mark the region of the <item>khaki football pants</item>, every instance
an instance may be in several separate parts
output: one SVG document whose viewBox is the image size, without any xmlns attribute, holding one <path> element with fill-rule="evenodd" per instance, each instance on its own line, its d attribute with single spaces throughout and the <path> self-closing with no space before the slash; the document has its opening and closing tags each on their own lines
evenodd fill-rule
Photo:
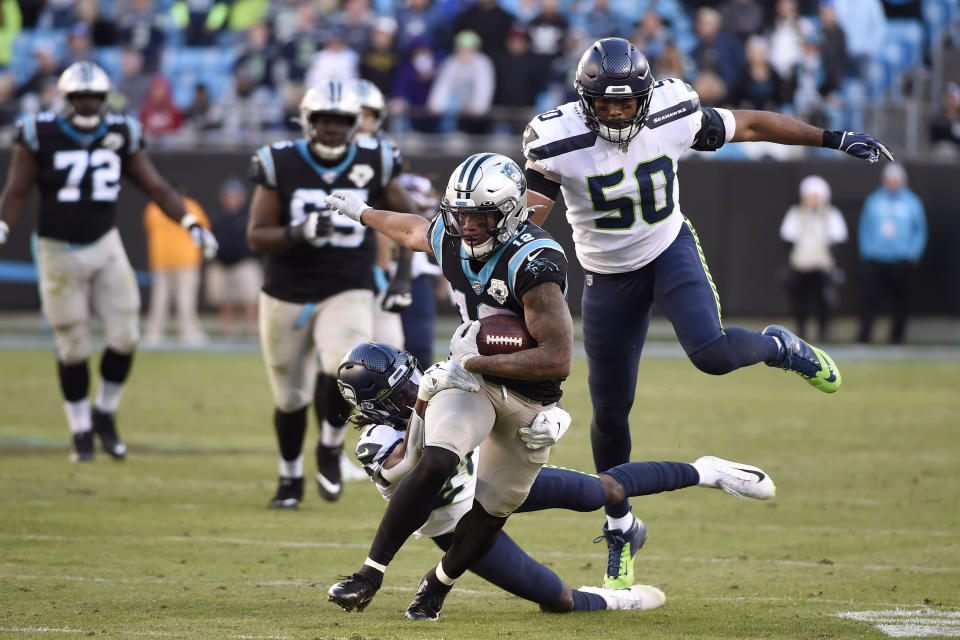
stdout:
<svg viewBox="0 0 960 640">
<path fill-rule="evenodd" d="M 318 367 L 326 374 L 335 376 L 341 359 L 358 344 L 371 340 L 373 328 L 372 308 L 373 292 L 366 290 L 348 290 L 316 303 L 302 304 L 282 301 L 261 292 L 259 300 L 260 339 L 276 406 L 283 412 L 297 411 L 313 402 L 315 384 Z"/>
<path fill-rule="evenodd" d="M 93 243 L 81 245 L 43 237 L 37 237 L 38 276 L 42 310 L 53 330 L 58 360 L 66 365 L 86 361 L 92 354 L 90 315 L 91 307 L 102 322 L 107 345 L 117 353 L 128 354 L 134 350 L 139 339 L 139 320 L 140 296 L 135 274 L 126 255 L 117 229 L 113 228 Z"/>
<path fill-rule="evenodd" d="M 539 402 L 528 399 L 501 386 L 485 382 L 477 393 L 454 389 L 441 391 L 429 403 L 426 410 L 424 441 L 425 446 L 437 446 L 456 453 L 462 459 L 479 444 L 480 451 L 477 475 L 476 499 L 489 514 L 500 517 L 507 517 L 522 504 L 542 466 L 548 460 L 550 447 L 531 450 L 519 439 L 518 430 L 530 424 L 538 413 L 549 409 L 555 404 L 543 405 Z"/>
</svg>

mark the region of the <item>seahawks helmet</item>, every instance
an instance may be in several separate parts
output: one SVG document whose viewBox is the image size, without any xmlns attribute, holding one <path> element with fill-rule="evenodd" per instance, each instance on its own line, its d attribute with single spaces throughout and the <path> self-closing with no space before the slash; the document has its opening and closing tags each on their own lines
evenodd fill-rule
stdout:
<svg viewBox="0 0 960 640">
<path fill-rule="evenodd" d="M 80 61 L 72 64 L 63 71 L 58 80 L 57 89 L 65 99 L 66 116 L 79 126 L 86 127 L 92 127 L 98 125 L 107 108 L 107 96 L 111 89 L 111 83 L 108 75 L 100 66 L 88 61 Z M 99 95 L 103 100 L 100 109 L 95 114 L 76 114 L 69 98 L 77 94 Z"/>
<path fill-rule="evenodd" d="M 510 241 L 518 232 L 527 219 L 527 184 L 523 172 L 516 163 L 506 156 L 494 153 L 479 153 L 471 156 L 459 165 L 451 175 L 441 202 L 440 212 L 447 234 L 452 238 L 459 239 L 466 258 L 483 258 Z M 460 216 L 477 213 L 495 213 L 498 219 L 494 226 L 466 235 L 461 227 Z M 477 244 L 463 241 L 489 234 L 488 238 Z"/>
<path fill-rule="evenodd" d="M 351 81 L 351 88 L 355 91 L 359 98 L 361 107 L 372 110 L 376 115 L 376 119 L 373 127 L 371 131 L 359 134 L 360 137 L 371 137 L 376 135 L 382 127 L 386 117 L 386 105 L 384 97 L 380 90 L 369 80 L 361 79 Z"/>
<path fill-rule="evenodd" d="M 611 37 L 598 40 L 580 58 L 574 85 L 579 95 L 579 101 L 587 126 L 603 138 L 614 143 L 625 144 L 639 133 L 648 115 L 655 81 L 645 56 L 626 39 Z M 631 119 L 615 120 L 602 119 L 597 113 L 594 100 L 598 98 L 638 98 L 637 113 Z"/>
<path fill-rule="evenodd" d="M 312 149 L 324 160 L 336 160 L 345 154 L 349 145 L 353 142 L 360 123 L 361 107 L 358 95 L 349 85 L 336 81 L 330 81 L 308 90 L 302 98 L 299 107 L 300 116 L 299 121 L 305 137 L 310 143 Z M 341 115 L 352 118 L 352 125 L 343 143 L 332 147 L 319 142 L 317 132 L 311 118 L 319 113 Z"/>
<path fill-rule="evenodd" d="M 357 346 L 346 355 L 339 364 L 337 384 L 343 397 L 358 411 L 364 422 L 392 425 L 399 429 L 404 429 L 416 402 L 421 373 L 414 355 L 383 343 L 369 342 Z"/>
</svg>

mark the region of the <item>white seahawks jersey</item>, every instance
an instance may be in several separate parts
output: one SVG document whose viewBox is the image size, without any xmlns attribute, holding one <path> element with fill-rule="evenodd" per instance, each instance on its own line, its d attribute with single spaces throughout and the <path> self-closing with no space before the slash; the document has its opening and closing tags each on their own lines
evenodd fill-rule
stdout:
<svg viewBox="0 0 960 640">
<path fill-rule="evenodd" d="M 537 116 L 531 121 L 524 135 L 523 151 L 528 160 L 549 172 L 548 177 L 559 180 L 567 208 L 566 217 L 572 228 L 577 256 L 584 269 L 599 273 L 619 273 L 635 270 L 649 263 L 674 241 L 682 224 L 679 194 L 678 161 L 683 153 L 693 145 L 702 123 L 699 97 L 693 89 L 680 80 L 666 79 L 656 83 L 647 120 L 644 126 L 625 148 L 601 138 L 585 124 L 579 102 L 571 102 Z"/>
<path fill-rule="evenodd" d="M 476 486 L 476 468 L 479 458 L 479 447 L 465 457 L 452 476 L 448 478 L 435 500 L 435 506 L 427 521 L 414 535 L 418 537 L 435 537 L 453 531 L 457 523 L 472 507 Z M 382 463 L 404 439 L 405 431 L 396 429 L 388 425 L 375 425 L 366 428 L 358 441 L 355 454 L 365 470 L 372 478 L 382 496 L 388 501 L 397 486 L 397 482 L 384 486 L 379 480 Z"/>
</svg>

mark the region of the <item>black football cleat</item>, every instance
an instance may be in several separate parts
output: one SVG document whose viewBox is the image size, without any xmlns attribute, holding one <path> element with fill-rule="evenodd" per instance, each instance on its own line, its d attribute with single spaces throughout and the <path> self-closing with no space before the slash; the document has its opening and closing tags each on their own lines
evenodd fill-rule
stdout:
<svg viewBox="0 0 960 640">
<path fill-rule="evenodd" d="M 318 472 L 316 477 L 319 494 L 325 500 L 331 502 L 338 501 L 342 494 L 342 476 L 340 462 L 342 447 L 329 448 L 318 443 L 316 451 L 317 465 Z"/>
<path fill-rule="evenodd" d="M 440 583 L 435 576 L 435 570 L 431 569 L 421 581 L 413 601 L 406 611 L 405 615 L 408 620 L 422 620 L 433 621 L 437 620 L 445 599 L 453 587 Z"/>
<path fill-rule="evenodd" d="M 108 413 L 93 409 L 91 416 L 92 418 L 92 430 L 99 436 L 104 451 L 117 460 L 122 460 L 126 458 L 127 448 L 120 438 L 116 430 L 114 414 Z"/>
<path fill-rule="evenodd" d="M 286 478 L 280 477 L 276 494 L 268 505 L 269 509 L 286 509 L 290 510 L 297 509 L 303 497 L 304 487 L 304 482 L 303 477 L 295 478 Z"/>
<path fill-rule="evenodd" d="M 72 462 L 88 462 L 94 460 L 94 445 L 93 432 L 89 430 L 87 431 L 74 433 L 70 458 Z"/>
<path fill-rule="evenodd" d="M 343 581 L 333 584 L 328 591 L 328 600 L 336 604 L 348 612 L 356 609 L 357 613 L 364 610 L 374 597 L 379 587 L 366 577 L 359 573 L 355 573 Z"/>
</svg>

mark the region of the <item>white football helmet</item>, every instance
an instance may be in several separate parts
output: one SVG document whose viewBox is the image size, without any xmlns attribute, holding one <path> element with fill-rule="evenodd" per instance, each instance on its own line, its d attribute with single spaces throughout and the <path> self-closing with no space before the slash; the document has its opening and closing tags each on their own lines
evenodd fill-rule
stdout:
<svg viewBox="0 0 960 640">
<path fill-rule="evenodd" d="M 451 175 L 441 202 L 440 210 L 445 228 L 449 236 L 460 239 L 461 245 L 468 258 L 484 258 L 513 238 L 527 220 L 527 184 L 522 170 L 513 160 L 500 154 L 492 153 L 479 153 L 471 156 L 458 166 Z M 464 235 L 458 217 L 467 213 L 499 213 L 499 219 L 495 225 L 480 232 Z M 490 234 L 487 239 L 478 244 L 463 243 L 463 238 L 470 238 Z"/>
<path fill-rule="evenodd" d="M 350 85 L 337 81 L 329 81 L 306 92 L 299 105 L 301 127 L 306 138 L 317 155 L 326 160 L 334 160 L 343 156 L 356 137 L 362 111 L 359 97 Z M 353 117 L 353 123 L 343 143 L 332 147 L 319 142 L 317 133 L 311 121 L 311 117 L 319 113 L 336 114 Z"/>
<path fill-rule="evenodd" d="M 357 79 L 350 82 L 352 88 L 358 96 L 360 101 L 361 107 L 372 110 L 377 114 L 375 122 L 371 130 L 359 133 L 357 137 L 372 137 L 376 135 L 382 127 L 386 117 L 386 103 L 382 92 L 370 81 L 363 79 Z"/>
<path fill-rule="evenodd" d="M 66 117 L 80 127 L 94 127 L 99 124 L 107 108 L 107 97 L 111 89 L 111 83 L 108 75 L 100 66 L 88 61 L 80 61 L 72 64 L 63 71 L 58 80 L 57 87 L 64 99 L 66 113 Z M 93 114 L 77 114 L 70 102 L 70 97 L 74 94 L 98 94 L 103 96 L 103 102 L 99 111 Z"/>
</svg>

